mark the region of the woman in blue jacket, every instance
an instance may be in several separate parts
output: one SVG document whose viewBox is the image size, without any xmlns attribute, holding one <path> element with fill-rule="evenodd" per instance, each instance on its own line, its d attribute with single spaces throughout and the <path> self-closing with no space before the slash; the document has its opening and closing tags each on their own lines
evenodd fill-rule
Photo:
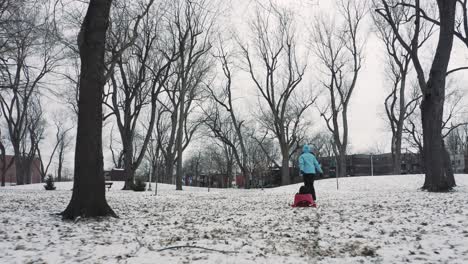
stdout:
<svg viewBox="0 0 468 264">
<path fill-rule="evenodd" d="M 305 187 L 307 188 L 308 192 L 312 194 L 314 201 L 316 200 L 316 196 L 314 186 L 314 180 L 317 173 L 322 174 L 323 172 L 316 158 L 310 151 L 309 147 L 306 143 L 303 147 L 303 152 L 299 158 L 299 163 L 300 171 L 303 177 Z"/>
</svg>

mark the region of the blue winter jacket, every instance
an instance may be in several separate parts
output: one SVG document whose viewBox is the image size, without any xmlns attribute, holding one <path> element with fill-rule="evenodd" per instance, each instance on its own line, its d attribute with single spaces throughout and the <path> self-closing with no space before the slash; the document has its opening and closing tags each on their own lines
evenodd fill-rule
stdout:
<svg viewBox="0 0 468 264">
<path fill-rule="evenodd" d="M 310 149 L 308 145 L 304 145 L 303 148 L 303 152 L 299 158 L 299 166 L 301 171 L 305 174 L 310 174 L 323 173 L 323 172 L 315 156 L 311 153 L 310 154 Z"/>
</svg>

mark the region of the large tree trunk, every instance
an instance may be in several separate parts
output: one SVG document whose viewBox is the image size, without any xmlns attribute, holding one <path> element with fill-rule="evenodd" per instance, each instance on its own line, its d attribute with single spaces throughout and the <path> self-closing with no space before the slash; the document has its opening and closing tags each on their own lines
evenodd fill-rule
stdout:
<svg viewBox="0 0 468 264">
<path fill-rule="evenodd" d="M 392 160 L 393 172 L 396 176 L 401 174 L 401 154 L 402 136 L 401 131 L 403 130 L 397 128 L 397 130 L 396 135 L 392 135 Z"/>
<path fill-rule="evenodd" d="M 133 142 L 133 137 L 129 135 L 131 131 L 126 131 L 126 135 L 122 138 L 124 147 L 124 171 L 126 179 L 124 185 L 123 190 L 131 190 L 133 186 L 135 173 L 133 166 L 133 147 L 132 140 Z"/>
<path fill-rule="evenodd" d="M 32 164 L 33 158 L 29 158 L 29 157 L 25 159 L 25 165 L 24 163 L 25 168 L 24 175 L 25 179 L 25 183 L 27 184 L 31 184 L 32 182 Z"/>
<path fill-rule="evenodd" d="M 439 95 L 439 99 L 438 100 L 434 94 L 428 98 L 424 98 L 421 104 L 424 146 L 423 149 L 426 174 L 425 180 L 423 188 L 432 191 L 439 191 L 448 190 L 449 186 L 445 176 L 444 157 L 443 153 L 444 149 L 442 143 L 441 127 L 443 110 L 443 104 Z"/>
<path fill-rule="evenodd" d="M 14 158 L 15 160 L 16 184 L 18 185 L 22 185 L 25 183 L 24 180 L 25 179 L 24 175 L 25 173 L 24 168 L 24 164 L 23 159 L 20 154 L 16 155 L 16 153 Z"/>
<path fill-rule="evenodd" d="M 346 157 L 346 153 L 340 152 L 338 156 L 338 165 L 337 163 L 338 171 L 338 177 L 346 177 L 347 175 L 347 170 Z"/>
<path fill-rule="evenodd" d="M 454 177 L 454 173 L 450 158 L 450 155 L 446 147 L 444 142 L 442 142 L 443 151 L 443 155 L 444 167 L 447 174 L 447 178 L 448 184 L 450 187 L 455 187 L 456 185 L 455 179 Z"/>
<path fill-rule="evenodd" d="M 287 150 L 283 150 L 285 151 L 282 151 L 282 158 L 281 177 L 281 184 L 282 186 L 290 184 L 290 180 L 289 161 L 289 156 Z"/>
<path fill-rule="evenodd" d="M 112 0 L 91 0 L 78 38 L 78 42 L 80 50 L 81 66 L 79 98 L 78 125 L 75 158 L 74 184 L 72 197 L 66 209 L 62 214 L 64 219 L 74 219 L 78 217 L 117 216 L 108 204 L 105 197 L 105 191 L 103 167 L 102 140 L 102 124 L 103 120 L 102 103 L 102 95 L 105 82 L 104 74 L 105 70 L 104 59 L 106 35 L 109 19 L 109 14 Z"/>
<path fill-rule="evenodd" d="M 446 74 L 451 54 L 453 43 L 453 33 L 455 21 L 455 14 L 456 0 L 438 0 L 440 24 L 439 40 L 427 83 L 423 92 L 423 96 L 421 106 L 421 114 L 423 130 L 423 149 L 426 175 L 423 189 L 436 192 L 447 191 L 451 189 L 455 183 L 444 163 L 450 163 L 450 158 L 444 162 L 445 152 L 442 136 L 443 113 L 445 94 L 446 78 Z"/>
</svg>

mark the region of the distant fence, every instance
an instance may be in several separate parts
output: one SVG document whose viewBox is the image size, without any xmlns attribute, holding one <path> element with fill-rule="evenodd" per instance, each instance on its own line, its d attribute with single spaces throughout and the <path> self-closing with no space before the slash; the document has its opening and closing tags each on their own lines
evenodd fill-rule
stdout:
<svg viewBox="0 0 468 264">
<path fill-rule="evenodd" d="M 347 163 L 346 165 L 347 171 L 346 175 L 351 176 L 376 175 L 388 175 L 393 174 L 392 156 L 389 152 L 385 154 L 372 155 L 362 154 L 348 155 L 346 158 Z M 407 153 L 403 153 L 401 160 L 401 174 L 417 174 L 422 173 L 421 159 L 419 154 Z M 336 169 L 336 162 L 334 157 L 319 158 L 320 161 L 326 177 L 335 177 Z"/>
</svg>

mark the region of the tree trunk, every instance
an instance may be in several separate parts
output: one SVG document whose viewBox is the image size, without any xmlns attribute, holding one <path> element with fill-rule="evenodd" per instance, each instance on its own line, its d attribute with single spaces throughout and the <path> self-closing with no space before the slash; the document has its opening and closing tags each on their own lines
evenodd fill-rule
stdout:
<svg viewBox="0 0 468 264">
<path fill-rule="evenodd" d="M 24 166 L 23 159 L 20 154 L 17 155 L 16 154 L 14 158 L 15 160 L 15 164 L 16 180 L 16 184 L 18 185 L 22 185 L 25 183 L 24 180 Z"/>
<path fill-rule="evenodd" d="M 182 166 L 183 160 L 182 156 L 183 152 L 183 140 L 184 126 L 184 122 L 186 117 L 184 112 L 185 108 L 185 91 L 181 91 L 181 96 L 179 108 L 179 117 L 177 130 L 176 145 L 177 154 L 176 175 L 176 190 L 182 190 L 182 184 L 183 170 Z M 186 89 L 184 85 L 185 84 L 182 84 L 183 88 L 181 89 Z"/>
<path fill-rule="evenodd" d="M 283 152 L 282 159 L 281 178 L 281 184 L 282 186 L 290 184 L 290 180 L 289 165 L 289 156 L 286 152 L 286 156 Z"/>
<path fill-rule="evenodd" d="M 175 157 L 172 153 L 168 153 L 166 160 L 165 171 L 165 178 L 164 182 L 168 184 L 172 184 L 172 181 L 174 169 L 174 165 Z"/>
<path fill-rule="evenodd" d="M 29 157 L 25 159 L 25 163 L 24 165 L 25 169 L 24 171 L 25 183 L 27 184 L 31 184 L 32 180 L 31 178 L 32 170 L 32 162 L 33 158 L 29 158 Z"/>
<path fill-rule="evenodd" d="M 401 131 L 403 130 L 398 130 L 398 128 L 397 129 L 396 135 L 392 135 L 392 160 L 393 172 L 396 176 L 401 174 L 401 152 L 402 136 Z"/>
<path fill-rule="evenodd" d="M 133 165 L 133 147 L 132 142 L 133 140 L 131 136 L 127 136 L 122 139 L 125 140 L 124 145 L 124 173 L 126 178 L 123 190 L 131 190 L 133 186 L 134 182 L 135 170 L 134 172 Z M 127 133 L 131 133 L 128 130 Z"/>
<path fill-rule="evenodd" d="M 152 167 L 152 179 L 154 180 L 155 184 L 155 195 L 157 195 L 158 191 L 158 183 L 159 179 L 158 179 L 160 174 L 159 172 L 159 168 L 157 168 L 157 164 L 153 164 Z"/>
<path fill-rule="evenodd" d="M 125 169 L 125 176 L 126 178 L 124 186 L 122 190 L 132 190 L 133 184 L 134 186 L 135 171 L 131 168 L 127 169 Z"/>
<path fill-rule="evenodd" d="M 62 145 L 61 148 L 59 152 L 58 158 L 59 158 L 58 162 L 57 175 L 57 181 L 60 182 L 62 181 L 62 172 L 63 168 L 64 152 Z"/>
<path fill-rule="evenodd" d="M 102 137 L 102 124 L 103 120 L 102 103 L 102 95 L 105 82 L 104 73 L 105 69 L 104 60 L 106 33 L 109 21 L 109 14 L 112 0 L 91 0 L 78 37 L 78 41 L 81 61 L 81 67 L 78 109 L 78 123 L 75 156 L 74 184 L 72 197 L 66 209 L 62 213 L 63 219 L 73 219 L 80 217 L 112 216 L 117 217 L 106 201 L 103 168 Z"/>
<path fill-rule="evenodd" d="M 338 158 L 338 165 L 337 163 L 338 171 L 338 177 L 346 177 L 347 175 L 347 169 L 346 158 L 346 154 L 342 152 L 340 152 Z"/>
<path fill-rule="evenodd" d="M 445 170 L 447 174 L 447 179 L 449 187 L 450 188 L 455 187 L 456 185 L 453 169 L 451 162 L 449 153 L 444 143 L 445 142 L 442 142 L 443 152 L 443 157 Z"/>
<path fill-rule="evenodd" d="M 443 110 L 443 106 L 440 101 L 436 99 L 434 95 L 428 98 L 424 98 L 421 104 L 423 131 L 423 136 L 424 144 L 423 148 L 424 154 L 424 160 L 426 172 L 425 182 L 422 188 L 431 191 L 445 191 L 449 189 L 448 181 L 446 179 L 444 161 L 444 149 L 442 143 L 441 127 Z"/>
<path fill-rule="evenodd" d="M 441 192 L 450 190 L 455 184 L 454 178 L 449 177 L 451 173 L 447 170 L 449 166 L 444 166 L 444 164 L 450 164 L 450 157 L 445 156 L 445 148 L 443 144 L 442 134 L 443 114 L 445 94 L 446 78 L 446 74 L 453 44 L 453 33 L 455 21 L 456 0 L 438 0 L 440 23 L 439 40 L 427 83 L 423 88 L 423 96 L 421 104 L 421 113 L 423 132 L 423 148 L 425 168 L 425 181 L 422 188 L 434 192 Z"/>
</svg>

